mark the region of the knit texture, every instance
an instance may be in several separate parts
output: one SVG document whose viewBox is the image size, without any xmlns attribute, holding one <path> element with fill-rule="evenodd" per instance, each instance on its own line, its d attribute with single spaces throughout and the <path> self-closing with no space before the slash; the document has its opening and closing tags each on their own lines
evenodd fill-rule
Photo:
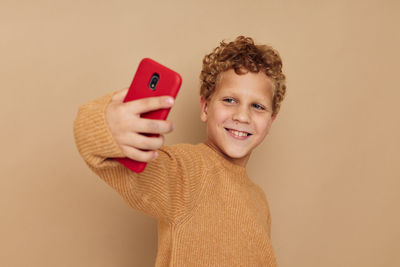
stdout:
<svg viewBox="0 0 400 267">
<path fill-rule="evenodd" d="M 179 267 L 208 266 L 277 266 L 270 240 L 271 219 L 267 200 L 263 190 L 249 179 L 245 168 L 231 163 L 206 144 L 181 144 L 165 146 L 158 150 L 158 158 L 148 163 L 145 170 L 139 174 L 133 172 L 114 160 L 113 157 L 125 157 L 112 136 L 105 119 L 105 109 L 114 92 L 90 102 L 80 107 L 74 123 L 74 134 L 77 147 L 84 160 L 93 171 L 120 194 L 132 208 L 156 219 L 158 223 L 158 250 L 155 266 L 175 266 Z"/>
</svg>

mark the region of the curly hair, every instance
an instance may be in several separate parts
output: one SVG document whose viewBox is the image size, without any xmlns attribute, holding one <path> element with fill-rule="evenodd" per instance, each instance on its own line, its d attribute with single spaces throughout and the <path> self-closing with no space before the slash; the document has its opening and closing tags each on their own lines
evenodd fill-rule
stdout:
<svg viewBox="0 0 400 267">
<path fill-rule="evenodd" d="M 268 45 L 255 45 L 253 39 L 249 37 L 239 36 L 233 42 L 225 43 L 223 40 L 211 53 L 206 55 L 203 59 L 203 65 L 200 77 L 201 82 L 200 95 L 207 100 L 211 97 L 215 90 L 216 85 L 218 81 L 219 74 L 230 69 L 234 69 L 237 74 L 244 74 L 249 71 L 255 73 L 262 71 L 270 78 L 273 88 L 273 111 L 272 116 L 276 115 L 280 109 L 280 105 L 284 98 L 286 91 L 285 76 L 282 72 L 282 61 L 278 52 Z"/>
</svg>

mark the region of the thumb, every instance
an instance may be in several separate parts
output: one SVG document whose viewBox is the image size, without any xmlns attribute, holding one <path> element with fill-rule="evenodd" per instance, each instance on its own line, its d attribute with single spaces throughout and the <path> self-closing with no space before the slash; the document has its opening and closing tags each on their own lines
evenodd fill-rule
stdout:
<svg viewBox="0 0 400 267">
<path fill-rule="evenodd" d="M 123 102 L 127 94 L 129 88 L 125 88 L 121 90 L 116 92 L 115 93 L 113 96 L 113 100 L 121 103 Z"/>
</svg>

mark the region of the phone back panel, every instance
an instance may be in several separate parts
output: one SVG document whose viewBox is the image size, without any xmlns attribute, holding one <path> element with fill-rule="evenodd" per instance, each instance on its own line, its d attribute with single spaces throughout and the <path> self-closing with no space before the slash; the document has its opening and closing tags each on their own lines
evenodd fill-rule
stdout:
<svg viewBox="0 0 400 267">
<path fill-rule="evenodd" d="M 174 71 L 149 58 L 144 58 L 140 63 L 124 101 L 125 102 L 148 97 L 161 96 L 165 96 L 167 95 L 176 98 L 178 92 L 182 83 L 182 79 L 180 75 Z M 138 173 L 143 171 L 146 166 L 146 162 L 141 162 L 126 158 L 116 158 L 114 159 L 131 170 Z M 170 108 L 166 109 L 162 109 L 141 114 L 141 117 L 145 118 L 161 120 L 166 120 L 170 110 Z M 154 74 L 158 74 L 159 78 L 154 91 L 149 86 L 151 80 Z M 142 133 L 143 135 L 150 136 L 160 136 L 157 134 L 148 134 Z"/>
</svg>

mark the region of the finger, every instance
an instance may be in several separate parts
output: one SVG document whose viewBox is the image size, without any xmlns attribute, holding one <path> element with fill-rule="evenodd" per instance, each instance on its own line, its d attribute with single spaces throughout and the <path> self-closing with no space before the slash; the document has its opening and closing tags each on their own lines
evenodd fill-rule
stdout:
<svg viewBox="0 0 400 267">
<path fill-rule="evenodd" d="M 170 96 L 159 96 L 157 97 L 150 97 L 136 100 L 125 103 L 132 111 L 135 114 L 141 114 L 156 110 L 168 108 L 172 107 L 174 103 L 174 98 Z"/>
<path fill-rule="evenodd" d="M 124 141 L 123 139 L 121 143 L 124 145 L 130 146 L 138 149 L 149 150 L 156 150 L 162 147 L 162 146 L 164 142 L 164 138 L 162 135 L 158 136 L 149 137 L 141 134 L 133 133 L 134 134 L 127 135 Z"/>
<path fill-rule="evenodd" d="M 133 147 L 127 146 L 122 147 L 122 149 L 125 156 L 133 160 L 139 161 L 142 162 L 148 162 L 156 158 L 157 156 L 157 152 L 155 151 L 149 150 L 151 151 L 143 151 Z"/>
<path fill-rule="evenodd" d="M 169 121 L 161 120 L 148 119 L 144 118 L 139 118 L 136 123 L 132 126 L 132 132 L 145 133 L 164 134 L 172 132 L 173 128 L 173 123 Z"/>
<path fill-rule="evenodd" d="M 115 101 L 121 102 L 121 104 L 124 100 L 128 92 L 129 88 L 125 88 L 121 90 L 116 92 L 115 93 L 112 98 Z"/>
</svg>

